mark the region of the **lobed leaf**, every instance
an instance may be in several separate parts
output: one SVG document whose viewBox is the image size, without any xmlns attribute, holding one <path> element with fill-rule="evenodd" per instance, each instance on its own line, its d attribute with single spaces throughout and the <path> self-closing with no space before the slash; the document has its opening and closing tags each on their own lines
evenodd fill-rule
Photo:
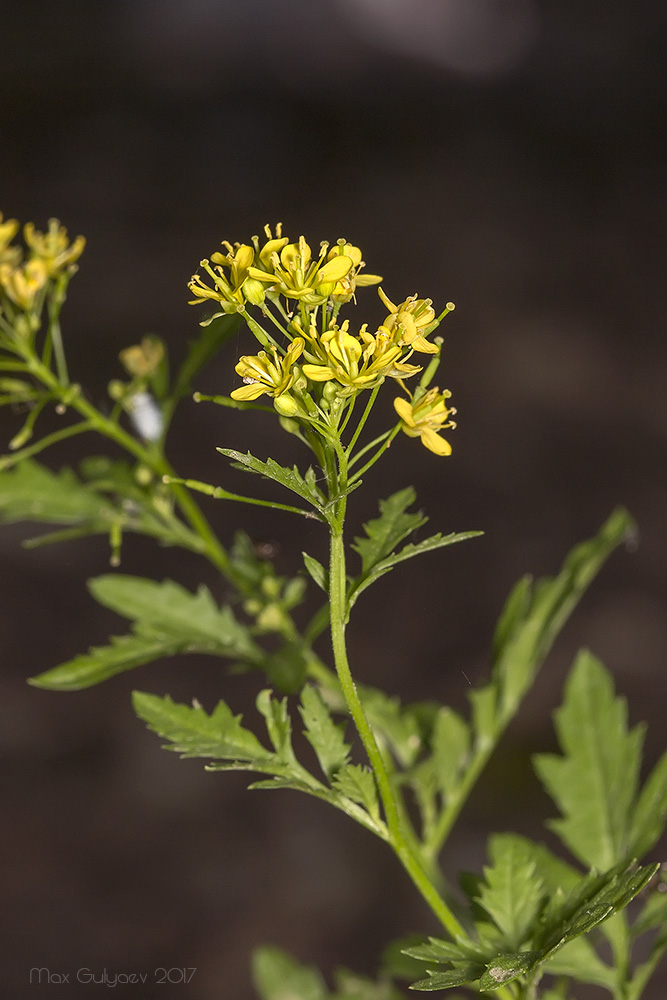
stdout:
<svg viewBox="0 0 667 1000">
<path fill-rule="evenodd" d="M 612 679 L 601 663 L 589 653 L 581 652 L 566 683 L 564 704 L 555 714 L 555 723 L 563 755 L 540 754 L 534 757 L 534 767 L 564 817 L 549 823 L 573 855 L 587 866 L 606 871 L 628 856 L 632 816 L 638 783 L 643 727 L 627 730 L 627 709 L 625 699 L 614 697 Z"/>
<path fill-rule="evenodd" d="M 532 852 L 522 839 L 509 834 L 491 836 L 489 843 L 489 854 L 492 864 L 484 869 L 485 882 L 481 884 L 477 900 L 501 932 L 503 944 L 508 952 L 515 952 L 529 939 L 531 927 L 536 920 L 545 898 L 544 884 L 536 871 L 536 863 Z"/>
<path fill-rule="evenodd" d="M 353 764 L 345 764 L 335 774 L 332 784 L 335 790 L 364 807 L 369 814 L 376 822 L 380 820 L 380 816 L 376 784 L 373 774 L 367 767 Z"/>
<path fill-rule="evenodd" d="M 355 538 L 351 546 L 360 556 L 362 561 L 362 576 L 366 575 L 380 560 L 389 555 L 404 538 L 419 527 L 426 523 L 428 519 L 422 512 L 406 513 L 407 508 L 416 501 L 416 493 L 412 487 L 408 487 L 379 502 L 380 516 L 362 525 L 367 536 Z"/>
<path fill-rule="evenodd" d="M 512 592 L 501 615 L 495 637 L 494 682 L 497 688 L 500 719 L 505 721 L 512 717 L 521 699 L 532 683 L 538 668 L 565 622 L 605 560 L 616 547 L 629 537 L 634 529 L 634 523 L 626 510 L 616 509 L 595 537 L 575 547 L 566 558 L 561 571 L 555 578 L 542 578 L 530 592 L 528 577 L 522 580 Z"/>
<path fill-rule="evenodd" d="M 183 644 L 184 648 L 199 652 L 206 652 L 245 659 L 261 663 L 262 652 L 252 639 L 247 628 L 237 621 L 229 607 L 219 608 L 206 587 L 201 586 L 195 595 L 171 580 L 158 582 L 144 578 L 120 574 L 108 574 L 89 581 L 88 585 L 92 594 L 99 603 L 124 617 L 149 627 Z"/>
<path fill-rule="evenodd" d="M 255 950 L 252 961 L 252 973 L 254 986 L 262 1000 L 328 1000 L 329 995 L 321 975 L 317 969 L 301 965 L 285 952 L 277 948 L 268 946 Z"/>
<path fill-rule="evenodd" d="M 390 697 L 380 690 L 364 686 L 359 692 L 368 721 L 376 736 L 380 741 L 388 744 L 402 767 L 410 767 L 415 761 L 423 746 L 422 736 L 417 716 L 411 708 L 403 708 L 399 699 Z"/>
<path fill-rule="evenodd" d="M 209 757 L 215 759 L 244 761 L 261 764 L 267 762 L 273 755 L 264 748 L 252 732 L 241 725 L 241 716 L 234 716 L 224 701 L 220 701 L 210 716 L 198 705 L 189 706 L 173 702 L 169 696 L 161 697 L 137 691 L 133 692 L 133 706 L 138 716 L 159 736 L 170 741 L 168 748 L 186 757 Z"/>
<path fill-rule="evenodd" d="M 76 524 L 83 522 L 103 522 L 106 526 L 104 530 L 108 531 L 110 519 L 115 515 L 115 508 L 107 499 L 101 496 L 88 484 L 82 483 L 71 469 L 65 468 L 56 473 L 32 459 L 26 459 L 10 470 L 0 472 L 0 520 L 7 522 L 30 521 Z"/>
<path fill-rule="evenodd" d="M 245 454 L 232 449 L 216 448 L 220 453 L 231 459 L 236 466 L 246 471 L 253 472 L 276 482 L 308 501 L 319 513 L 323 514 L 327 503 L 326 497 L 317 485 L 314 471 L 310 467 L 304 477 L 295 465 L 291 468 L 280 465 L 271 458 L 264 462 L 256 458 L 249 452 Z"/>
<path fill-rule="evenodd" d="M 29 679 L 31 685 L 49 690 L 70 691 L 88 688 L 121 673 L 149 663 L 164 656 L 170 656 L 183 651 L 181 642 L 164 636 L 158 636 L 147 634 L 131 634 L 120 637 L 111 637 L 110 645 L 91 648 L 87 654 L 82 654 L 66 662 Z"/>
<path fill-rule="evenodd" d="M 300 713 L 306 726 L 305 735 L 315 751 L 321 768 L 327 778 L 331 779 L 348 761 L 350 747 L 344 740 L 344 723 L 333 723 L 330 713 L 317 689 L 310 685 L 305 685 L 301 693 L 301 702 Z"/>
</svg>

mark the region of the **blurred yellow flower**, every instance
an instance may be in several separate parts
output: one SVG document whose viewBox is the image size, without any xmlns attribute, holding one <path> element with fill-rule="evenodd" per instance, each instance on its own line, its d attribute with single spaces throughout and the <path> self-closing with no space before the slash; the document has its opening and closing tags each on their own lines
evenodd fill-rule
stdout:
<svg viewBox="0 0 667 1000">
<path fill-rule="evenodd" d="M 43 260 L 34 258 L 22 265 L 14 267 L 6 263 L 0 264 L 0 285 L 4 290 L 9 299 L 21 308 L 27 311 L 31 310 L 38 292 L 44 287 L 48 278 L 47 267 Z"/>
<path fill-rule="evenodd" d="M 18 221 L 14 219 L 8 219 L 3 222 L 3 216 L 0 212 L 0 264 L 5 263 L 15 266 L 19 261 L 21 257 L 21 250 L 19 247 L 11 246 L 11 242 L 18 231 L 19 225 Z"/>
<path fill-rule="evenodd" d="M 164 357 L 165 352 L 163 343 L 155 337 L 144 337 L 139 345 L 129 347 L 120 352 L 119 358 L 128 373 L 135 377 L 147 377 L 155 374 Z"/>
<path fill-rule="evenodd" d="M 54 277 L 75 263 L 81 255 L 85 247 L 85 237 L 79 236 L 70 244 L 66 228 L 59 225 L 58 219 L 50 219 L 47 232 L 43 233 L 36 230 L 33 223 L 27 223 L 24 228 L 24 235 L 25 241 L 31 252 L 33 258 L 40 260 L 43 264 L 49 278 Z"/>
<path fill-rule="evenodd" d="M 451 455 L 452 449 L 448 441 L 441 437 L 439 432 L 446 428 L 455 428 L 455 423 L 449 418 L 455 413 L 454 409 L 448 407 L 446 401 L 451 395 L 447 389 L 441 393 L 435 386 L 422 395 L 409 400 L 401 397 L 394 399 L 394 407 L 401 421 L 401 428 L 409 437 L 420 437 L 423 444 L 438 456 Z"/>
<path fill-rule="evenodd" d="M 304 349 L 304 340 L 297 336 L 291 344 L 284 357 L 280 357 L 276 347 L 270 349 L 271 353 L 263 350 L 254 356 L 242 356 L 235 368 L 246 384 L 230 393 L 231 397 L 241 401 L 254 400 L 266 392 L 275 398 L 286 392 L 293 385 L 296 375 L 293 367 Z"/>
</svg>

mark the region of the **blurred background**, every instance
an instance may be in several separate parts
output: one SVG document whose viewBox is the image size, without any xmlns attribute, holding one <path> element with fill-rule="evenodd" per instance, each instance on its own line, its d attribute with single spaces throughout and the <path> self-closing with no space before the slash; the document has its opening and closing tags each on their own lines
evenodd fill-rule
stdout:
<svg viewBox="0 0 667 1000">
<path fill-rule="evenodd" d="M 243 241 L 280 219 L 291 237 L 352 241 L 395 301 L 415 293 L 458 306 L 446 323 L 440 384 L 451 388 L 459 423 L 446 461 L 402 436 L 350 504 L 353 522 L 374 515 L 376 499 L 412 482 L 435 530 L 483 529 L 486 536 L 394 571 L 361 600 L 349 637 L 359 678 L 408 699 L 434 697 L 464 710 L 468 685 L 486 677 L 493 624 L 508 590 L 521 573 L 553 573 L 572 544 L 593 534 L 615 505 L 627 505 L 640 525 L 637 551 L 616 553 L 576 612 L 465 812 L 445 859 L 446 871 L 481 868 L 487 833 L 511 829 L 538 837 L 552 809 L 530 769 L 528 754 L 555 748 L 550 718 L 576 650 L 584 643 L 605 661 L 628 700 L 631 721 L 647 720 L 646 767 L 660 756 L 665 738 L 667 366 L 664 319 L 667 195 L 664 147 L 667 9 L 659 0 L 583 4 L 570 0 L 104 0 L 93 4 L 3 3 L 0 120 L 0 210 L 42 228 L 52 214 L 89 241 L 64 314 L 70 366 L 96 403 L 104 400 L 108 379 L 121 376 L 117 352 L 150 331 L 165 337 L 176 361 L 199 328 L 185 285 L 196 265 L 225 239 Z M 93 604 L 83 580 L 109 570 L 104 540 L 23 551 L 24 525 L 0 532 L 3 800 L 0 863 L 4 869 L 8 952 L 0 969 L 7 997 L 34 997 L 29 968 L 151 973 L 141 997 L 250 1000 L 249 954 L 256 943 L 277 943 L 308 963 L 373 973 L 385 939 L 411 931 L 436 932 L 435 923 L 381 844 L 313 799 L 246 792 L 244 775 L 213 775 L 164 751 L 131 712 L 128 693 L 135 687 L 213 706 L 220 696 L 251 717 L 258 677 L 228 677 L 217 662 L 200 658 L 167 660 L 78 695 L 29 689 L 24 679 L 124 630 L 123 622 Z M 298 460 L 301 453 L 261 416 L 186 404 L 169 453 L 181 474 L 239 488 L 216 445 Z M 225 542 L 239 526 L 276 549 L 280 571 L 296 572 L 302 547 L 319 556 L 325 541 L 315 524 L 294 549 L 295 522 L 213 502 L 207 510 Z M 220 588 L 206 564 L 129 538 L 121 570 Z M 225 394 L 233 387 L 234 350 L 207 369 L 197 388 Z M 157 967 L 198 969 L 189 985 L 155 984 Z M 75 463 L 85 450 L 82 441 L 46 454 L 51 465 Z M 359 315 L 377 322 L 383 314 L 373 289 L 361 291 Z M 646 1000 L 663 998 L 667 970 L 662 970 Z M 99 996 L 99 986 L 71 986 L 66 996 Z M 41 985 L 40 994 L 65 996 L 63 987 Z M 3 441 L 19 427 L 7 414 Z"/>
</svg>

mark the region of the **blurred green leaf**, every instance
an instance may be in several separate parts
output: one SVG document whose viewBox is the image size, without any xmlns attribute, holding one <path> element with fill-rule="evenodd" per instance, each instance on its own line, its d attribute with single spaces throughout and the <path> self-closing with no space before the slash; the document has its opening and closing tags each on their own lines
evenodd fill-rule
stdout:
<svg viewBox="0 0 667 1000">
<path fill-rule="evenodd" d="M 601 663 L 588 652 L 581 652 L 566 682 L 564 704 L 555 714 L 555 723 L 563 755 L 539 754 L 534 757 L 535 769 L 563 815 L 562 819 L 552 821 L 550 825 L 573 854 L 587 866 L 606 871 L 628 856 L 629 838 L 640 767 L 643 726 L 627 731 L 627 704 L 623 698 L 614 698 L 613 681 Z"/>
<path fill-rule="evenodd" d="M 316 559 L 304 551 L 302 554 L 305 566 L 309 574 L 313 580 L 324 592 L 328 594 L 329 588 L 329 576 L 328 572 L 322 564 Z"/>
<path fill-rule="evenodd" d="M 496 654 L 493 679 L 497 690 L 499 719 L 504 720 L 511 718 L 527 689 L 531 686 L 538 668 L 573 609 L 604 562 L 615 548 L 631 535 L 635 525 L 627 511 L 616 509 L 595 537 L 576 546 L 567 557 L 559 574 L 554 578 L 541 578 L 529 594 L 529 579 L 522 580 L 512 592 L 501 615 L 495 638 Z"/>
<path fill-rule="evenodd" d="M 253 984 L 262 1000 L 329 1000 L 329 995 L 320 972 L 312 967 L 303 966 L 285 952 L 277 948 L 267 946 L 255 950 L 253 954 L 252 966 Z"/>
<path fill-rule="evenodd" d="M 163 636 L 132 634 L 124 636 L 110 638 L 110 645 L 91 648 L 88 653 L 77 656 L 71 660 L 29 679 L 29 683 L 40 688 L 63 691 L 80 690 L 95 685 L 120 673 L 146 664 L 165 656 L 170 656 L 183 651 L 181 642 Z"/>
<path fill-rule="evenodd" d="M 12 469 L 0 472 L 0 520 L 7 522 L 30 521 L 77 524 L 83 521 L 104 525 L 104 530 L 109 531 L 109 522 L 116 514 L 115 507 L 88 484 L 83 484 L 71 469 L 65 468 L 56 473 L 34 460 L 26 459 Z"/>
<path fill-rule="evenodd" d="M 539 913 L 545 897 L 544 884 L 536 871 L 536 863 L 531 851 L 520 838 L 516 838 L 511 834 L 500 834 L 490 837 L 488 849 L 491 865 L 484 868 L 485 881 L 481 884 L 478 901 L 502 934 L 502 943 L 507 952 L 516 952 L 529 937 L 529 932 Z"/>
<path fill-rule="evenodd" d="M 91 580 L 88 585 L 92 594 L 99 603 L 121 615 L 140 624 L 142 628 L 148 627 L 185 644 L 185 649 L 247 659 L 261 665 L 263 652 L 252 639 L 247 628 L 237 621 L 229 607 L 219 608 L 207 588 L 202 585 L 194 595 L 178 584 L 170 580 L 158 582 L 144 578 L 120 574 L 108 574 Z"/>
<path fill-rule="evenodd" d="M 630 828 L 628 836 L 628 856 L 643 857 L 653 848 L 665 831 L 667 820 L 667 752 L 665 752 L 646 780 L 630 816 Z"/>
<path fill-rule="evenodd" d="M 368 721 L 377 739 L 389 746 L 401 765 L 407 768 L 413 764 L 423 747 L 422 735 L 415 712 L 409 707 L 403 708 L 398 698 L 389 696 L 376 688 L 362 687 L 359 692 Z"/>
</svg>

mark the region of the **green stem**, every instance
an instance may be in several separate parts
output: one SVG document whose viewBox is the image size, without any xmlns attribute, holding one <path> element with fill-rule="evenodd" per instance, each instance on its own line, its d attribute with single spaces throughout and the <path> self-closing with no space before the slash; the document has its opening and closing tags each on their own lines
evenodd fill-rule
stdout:
<svg viewBox="0 0 667 1000">
<path fill-rule="evenodd" d="M 330 591 L 331 637 L 335 664 L 343 695 L 365 749 L 375 776 L 389 832 L 389 843 L 422 896 L 452 937 L 465 936 L 465 931 L 433 885 L 404 832 L 400 814 L 386 767 L 374 735 L 364 712 L 350 669 L 347 655 L 345 635 L 346 605 L 346 579 L 343 531 L 346 504 L 345 497 L 337 500 L 335 513 L 331 516 L 330 561 Z"/>
<path fill-rule="evenodd" d="M 349 458 L 368 418 L 375 402 L 380 388 L 380 383 L 372 391 L 370 397 L 353 435 L 346 449 L 346 453 Z"/>
<path fill-rule="evenodd" d="M 350 477 L 350 483 L 357 481 L 361 476 L 379 460 L 389 447 L 391 443 L 398 433 L 400 429 L 400 422 L 390 431 L 384 442 L 371 459 Z"/>
</svg>

